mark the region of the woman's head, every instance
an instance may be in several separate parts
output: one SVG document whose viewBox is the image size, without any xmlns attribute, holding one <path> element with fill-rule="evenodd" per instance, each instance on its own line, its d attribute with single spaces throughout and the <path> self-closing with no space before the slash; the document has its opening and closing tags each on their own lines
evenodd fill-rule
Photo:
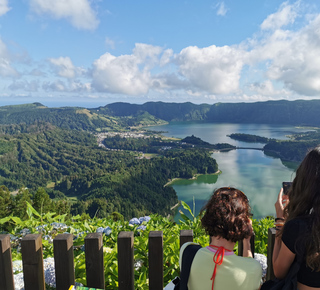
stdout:
<svg viewBox="0 0 320 290">
<path fill-rule="evenodd" d="M 311 210 L 316 211 L 316 214 L 320 214 L 320 147 L 316 147 L 309 152 L 304 159 L 298 168 L 296 174 L 296 176 L 293 182 L 291 190 L 288 193 L 290 201 L 287 208 L 288 214 L 292 218 L 309 213 Z"/>
<path fill-rule="evenodd" d="M 236 188 L 224 187 L 216 190 L 202 210 L 204 213 L 201 222 L 207 233 L 211 236 L 221 237 L 233 242 L 247 238 L 252 235 L 252 228 L 250 224 L 250 208 L 248 200 L 244 193 Z"/>
</svg>

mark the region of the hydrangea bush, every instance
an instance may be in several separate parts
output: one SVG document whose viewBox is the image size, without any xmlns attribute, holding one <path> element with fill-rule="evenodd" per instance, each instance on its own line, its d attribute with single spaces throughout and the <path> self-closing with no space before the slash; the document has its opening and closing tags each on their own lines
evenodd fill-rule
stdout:
<svg viewBox="0 0 320 290">
<path fill-rule="evenodd" d="M 84 246 L 84 239 L 88 233 L 95 232 L 99 232 L 103 233 L 103 242 L 105 273 L 106 289 L 114 289 L 118 287 L 117 242 L 117 238 L 120 231 L 134 231 L 135 289 L 148 289 L 148 237 L 150 231 L 163 231 L 164 286 L 175 277 L 179 275 L 179 254 L 180 242 L 179 240 L 180 230 L 188 229 L 192 229 L 194 234 L 194 241 L 204 246 L 209 245 L 209 240 L 201 226 L 200 221 L 200 217 L 193 214 L 190 208 L 186 203 L 182 202 L 183 207 L 188 215 L 183 212 L 180 213 L 181 217 L 180 223 L 174 223 L 169 219 L 158 215 L 154 215 L 137 218 L 133 218 L 129 221 L 115 221 L 111 219 L 98 219 L 84 220 L 79 216 L 74 217 L 70 220 L 65 220 L 65 215 L 56 215 L 52 213 L 41 215 L 28 203 L 28 220 L 23 221 L 16 217 L 10 216 L 0 220 L 0 226 L 6 225 L 9 230 L 12 246 L 12 252 L 13 260 L 21 260 L 20 246 L 20 242 L 23 236 L 30 233 L 42 233 L 43 251 L 44 259 L 53 257 L 53 240 L 59 233 L 68 233 L 73 234 L 74 238 L 75 276 L 78 283 L 86 284 L 86 276 Z M 253 220 L 253 225 L 256 236 L 256 253 L 266 254 L 267 248 L 267 238 L 268 228 L 273 226 L 273 218 L 266 218 L 261 220 Z M 22 271 L 21 267 L 16 272 Z M 237 245 L 234 250 L 237 252 Z M 51 286 L 55 284 L 50 283 Z"/>
</svg>

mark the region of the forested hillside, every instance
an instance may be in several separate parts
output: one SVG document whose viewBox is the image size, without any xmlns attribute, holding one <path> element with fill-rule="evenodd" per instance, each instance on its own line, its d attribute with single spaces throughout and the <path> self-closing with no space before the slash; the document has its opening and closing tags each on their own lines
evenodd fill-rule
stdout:
<svg viewBox="0 0 320 290">
<path fill-rule="evenodd" d="M 1 129 L 0 133 L 13 133 L 26 132 L 28 126 L 38 122 L 46 122 L 61 128 L 88 131 L 121 131 L 132 126 L 143 126 L 164 124 L 164 121 L 152 116 L 146 112 L 137 112 L 137 114 L 126 116 L 121 118 L 99 113 L 99 109 L 93 109 L 91 110 L 83 108 L 73 107 L 49 108 L 39 103 L 35 103 L 31 104 L 7 106 L 0 107 L 0 125 L 7 125 Z M 16 125 L 20 125 L 20 127 L 14 126 Z"/>
<path fill-rule="evenodd" d="M 101 112 L 115 116 L 124 116 L 133 114 L 139 111 L 145 111 L 158 118 L 168 121 L 196 121 L 219 122 L 242 123 L 288 124 L 297 125 L 320 126 L 320 120 L 319 114 L 320 110 L 320 100 L 314 100 L 306 101 L 302 100 L 290 101 L 274 101 L 250 103 L 217 103 L 213 105 L 201 104 L 203 105 L 197 105 L 190 103 L 161 103 L 163 102 L 146 103 L 142 105 L 138 105 L 125 103 L 115 103 L 99 108 Z"/>
<path fill-rule="evenodd" d="M 119 102 L 96 108 L 82 108 L 74 107 L 48 108 L 39 103 L 0 107 L 0 124 L 8 125 L 24 123 L 28 125 L 33 124 L 37 121 L 48 122 L 58 127 L 71 129 L 97 131 L 123 130 L 124 128 L 162 124 L 166 121 L 195 121 L 218 122 L 244 123 L 286 124 L 297 125 L 320 126 L 320 120 L 319 114 L 320 110 L 320 100 L 313 100 L 307 101 L 303 100 L 289 101 L 274 101 L 250 103 L 217 103 L 213 105 L 204 104 L 198 105 L 190 103 L 175 103 L 149 102 L 139 105 Z"/>
<path fill-rule="evenodd" d="M 49 191 L 54 191 L 54 195 L 60 196 L 64 195 L 75 198 L 70 211 L 75 214 L 88 213 L 92 216 L 97 215 L 103 217 L 114 212 L 118 212 L 128 217 L 152 213 L 158 213 L 164 215 L 170 213 L 170 207 L 177 203 L 177 197 L 175 191 L 170 187 L 164 187 L 168 180 L 176 177 L 190 178 L 199 173 L 212 173 L 217 171 L 217 164 L 207 151 L 179 149 L 168 151 L 151 159 L 137 159 L 137 151 L 111 151 L 98 146 L 97 139 L 92 133 L 66 129 L 62 129 L 49 125 L 39 123 L 32 125 L 29 133 L 7 134 L 2 134 L 0 140 L 0 184 L 8 187 L 11 191 L 26 187 L 35 192 L 38 187 L 50 187 Z"/>
<path fill-rule="evenodd" d="M 124 116 L 135 115 L 140 112 L 144 111 L 160 119 L 168 121 L 184 121 L 205 120 L 207 119 L 206 114 L 210 109 L 211 105 L 205 104 L 197 105 L 189 102 L 185 103 L 175 103 L 153 102 L 148 102 L 141 105 L 119 102 L 117 103 L 109 104 L 104 107 L 100 107 L 99 110 L 100 113 L 114 116 Z"/>
</svg>

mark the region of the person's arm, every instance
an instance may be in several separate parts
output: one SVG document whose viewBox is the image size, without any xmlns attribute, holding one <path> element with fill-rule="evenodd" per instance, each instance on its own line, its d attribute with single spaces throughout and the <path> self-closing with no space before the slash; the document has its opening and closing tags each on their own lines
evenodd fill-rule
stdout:
<svg viewBox="0 0 320 290">
<path fill-rule="evenodd" d="M 246 239 L 243 239 L 243 257 L 251 257 L 252 259 L 253 255 L 252 254 L 250 241 L 251 237 L 250 237 Z"/>
<path fill-rule="evenodd" d="M 253 255 L 251 249 L 251 245 L 250 243 L 251 237 L 250 237 L 243 239 L 243 257 L 249 257 L 253 258 Z M 249 223 L 252 228 L 252 221 L 253 220 L 249 219 Z"/>
<path fill-rule="evenodd" d="M 272 263 L 273 261 L 273 269 L 274 273 L 277 278 L 282 279 L 285 277 L 288 272 L 290 267 L 294 260 L 295 256 L 295 254 L 289 250 L 287 246 L 282 242 L 281 238 L 277 235 L 276 235 L 274 247 L 273 252 Z M 284 206 L 283 207 L 282 198 L 283 190 L 282 187 L 279 193 L 278 198 L 275 204 L 276 214 L 277 218 L 283 218 L 283 214 Z"/>
<path fill-rule="evenodd" d="M 280 237 L 276 237 L 273 252 L 273 256 L 272 260 L 273 264 L 273 269 L 274 273 L 277 278 L 281 279 L 285 278 L 285 277 L 289 270 L 291 265 L 293 262 L 295 258 L 295 254 L 289 250 L 287 246 L 282 242 Z"/>
</svg>

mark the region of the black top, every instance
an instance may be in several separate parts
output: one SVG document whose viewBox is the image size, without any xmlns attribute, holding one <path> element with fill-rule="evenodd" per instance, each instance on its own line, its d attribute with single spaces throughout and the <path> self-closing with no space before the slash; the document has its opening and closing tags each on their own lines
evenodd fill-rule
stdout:
<svg viewBox="0 0 320 290">
<path fill-rule="evenodd" d="M 297 275 L 297 280 L 301 283 L 310 287 L 320 287 L 320 272 L 313 271 L 306 265 L 305 254 L 305 246 L 301 237 L 306 236 L 304 235 L 310 234 L 311 230 L 311 226 L 309 220 L 305 218 L 296 218 L 285 223 L 282 238 L 282 240 L 287 247 L 292 252 L 297 255 L 303 255 L 303 261 L 299 271 Z"/>
</svg>

